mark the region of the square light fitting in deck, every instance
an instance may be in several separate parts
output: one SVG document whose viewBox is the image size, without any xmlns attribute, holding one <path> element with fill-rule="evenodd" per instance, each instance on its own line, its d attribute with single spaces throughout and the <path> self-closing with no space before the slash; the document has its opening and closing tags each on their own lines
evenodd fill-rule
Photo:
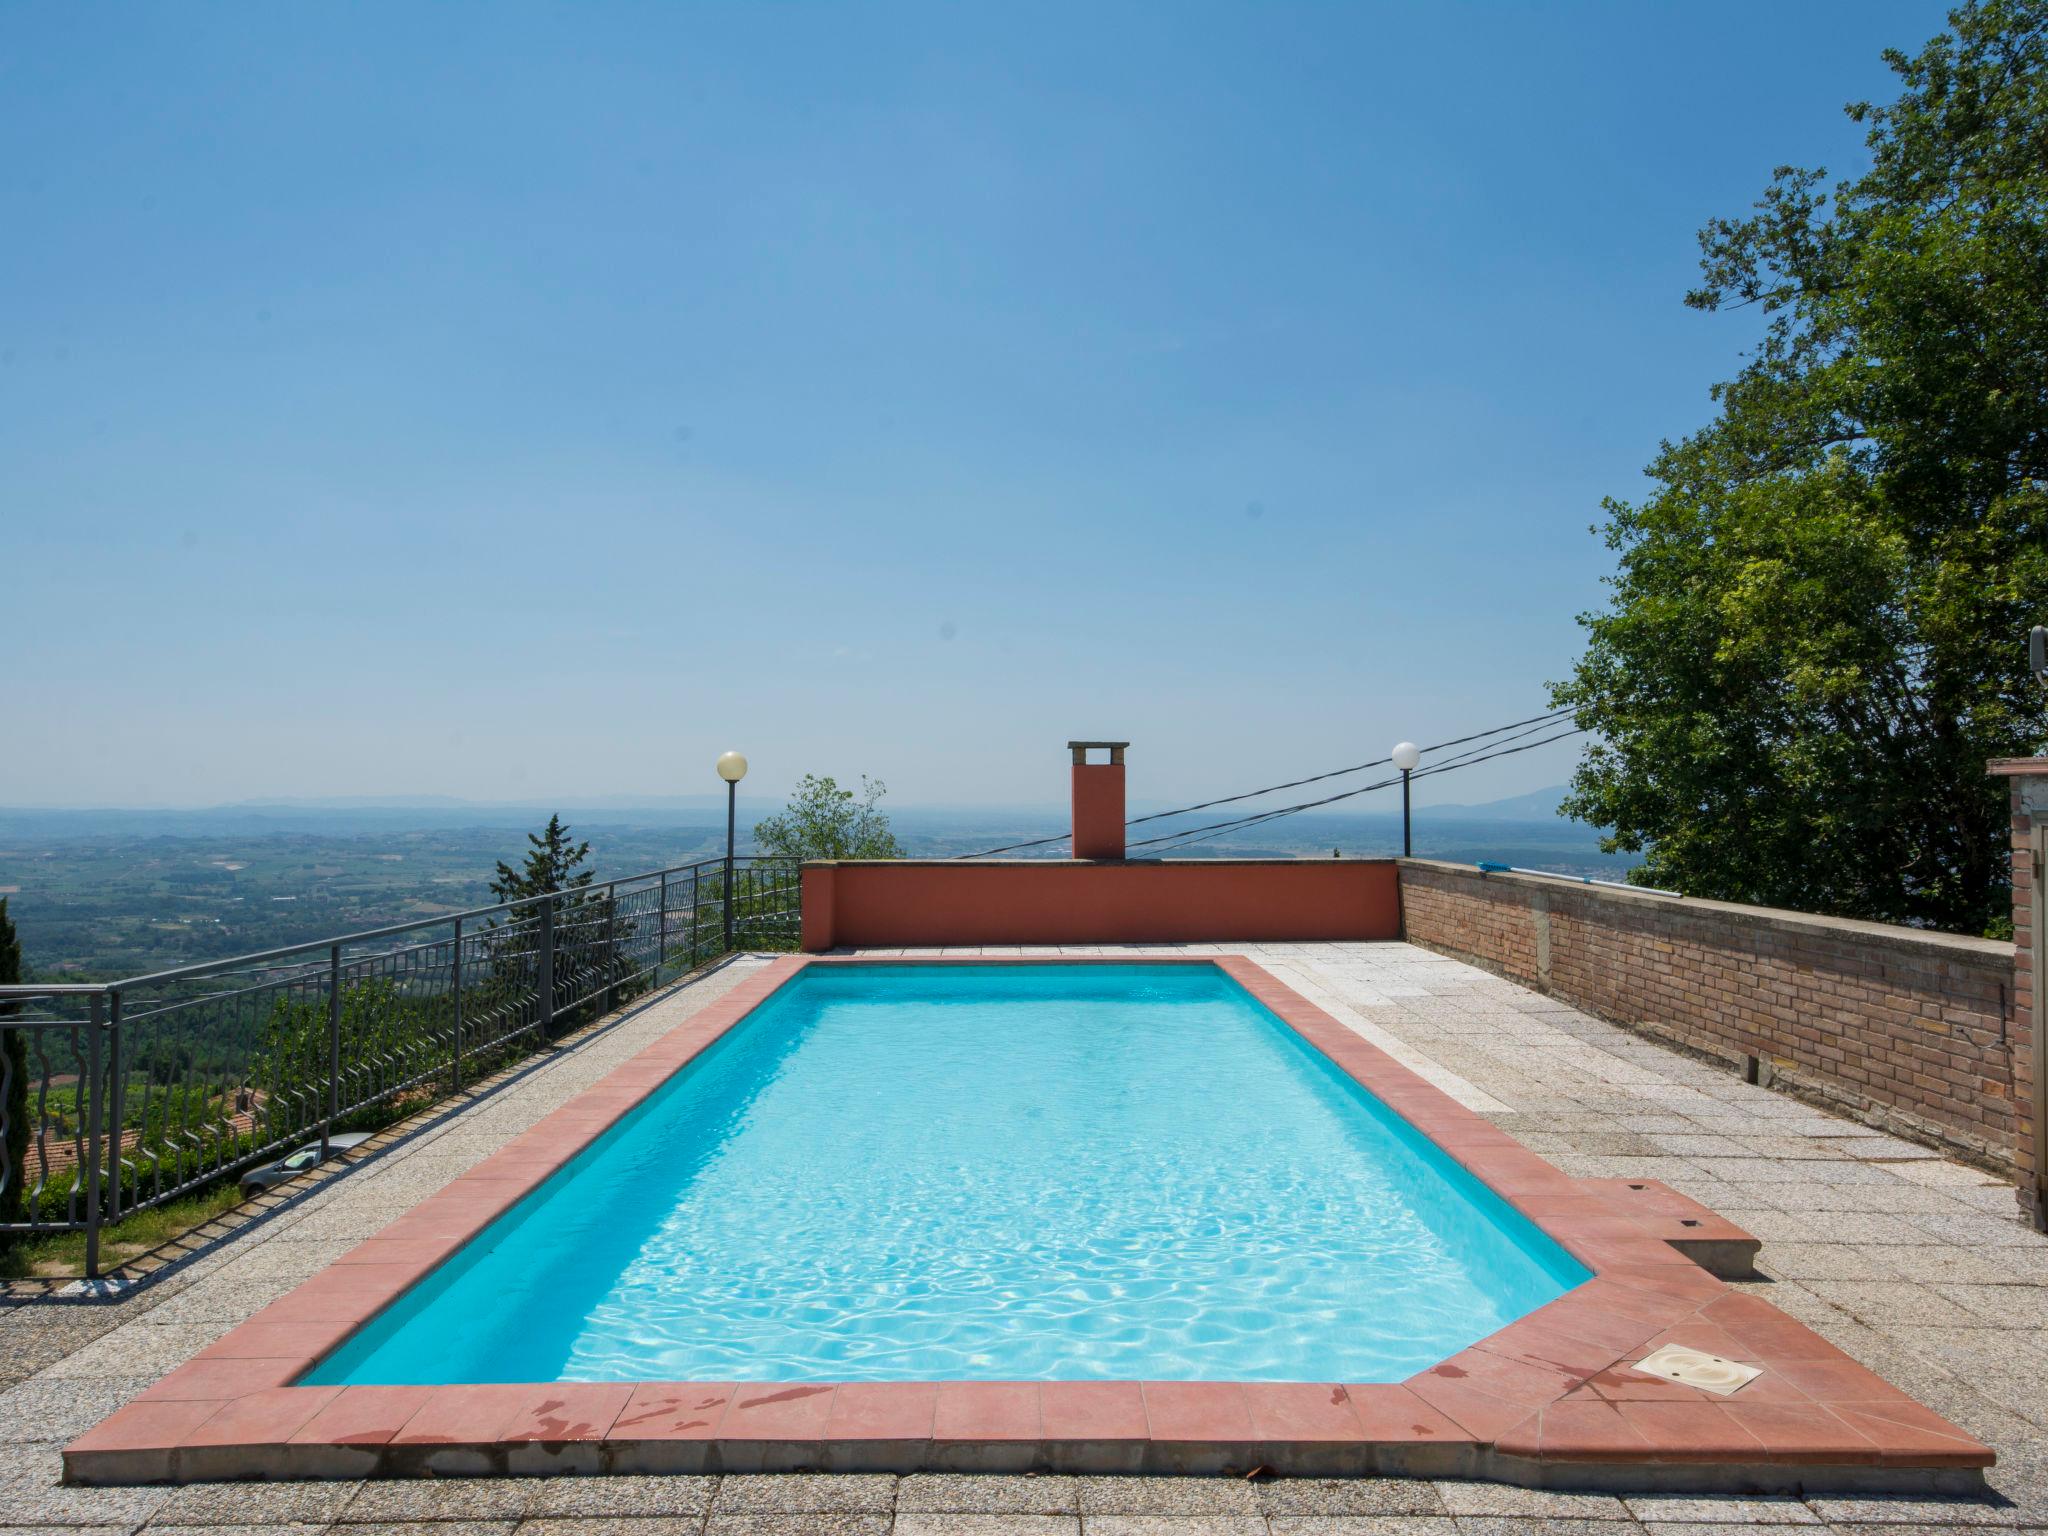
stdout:
<svg viewBox="0 0 2048 1536">
<path fill-rule="evenodd" d="M 1734 1394 L 1763 1373 L 1757 1368 L 1699 1350 L 1668 1344 L 1631 1366 L 1634 1371 L 1674 1381 L 1721 1396 Z"/>
</svg>

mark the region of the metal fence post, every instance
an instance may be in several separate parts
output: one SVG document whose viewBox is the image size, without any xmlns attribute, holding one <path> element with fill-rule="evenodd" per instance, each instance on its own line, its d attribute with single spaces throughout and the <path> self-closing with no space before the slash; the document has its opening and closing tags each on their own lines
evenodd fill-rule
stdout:
<svg viewBox="0 0 2048 1536">
<path fill-rule="evenodd" d="M 91 1000 L 88 1036 L 88 1073 L 86 1081 L 87 1111 L 87 1169 L 86 1173 L 87 1223 L 85 1270 L 87 1279 L 97 1279 L 99 1272 L 99 1250 L 101 1219 L 101 1195 L 102 1071 L 105 1000 L 101 993 L 94 993 Z"/>
<path fill-rule="evenodd" d="M 691 866 L 689 950 L 688 969 L 694 970 L 697 960 L 700 913 L 700 868 Z"/>
<path fill-rule="evenodd" d="M 462 967 L 463 921 L 459 916 L 454 919 L 453 949 L 451 984 L 453 1004 L 453 1057 L 452 1072 L 454 1093 L 459 1094 L 462 1090 L 463 1030 L 462 999 Z"/>
<path fill-rule="evenodd" d="M 607 981 L 605 992 L 605 1012 L 609 1013 L 617 1007 L 617 976 L 618 972 L 616 930 L 616 881 L 605 888 L 605 918 L 604 959 Z"/>
<path fill-rule="evenodd" d="M 733 858 L 728 853 L 725 857 L 725 950 L 725 954 L 733 953 Z"/>
<path fill-rule="evenodd" d="M 330 1138 L 333 1122 L 338 1115 L 340 1026 L 341 1020 L 341 945 L 330 945 L 329 962 L 328 1056 L 326 1111 L 322 1121 L 320 1157 L 324 1164 L 330 1153 Z"/>
<path fill-rule="evenodd" d="M 541 903 L 540 951 L 539 956 L 539 1029 L 543 1040 L 551 1038 L 554 1000 L 554 902 L 552 896 Z"/>
<path fill-rule="evenodd" d="M 659 889 L 658 947 L 653 980 L 655 987 L 660 986 L 662 969 L 666 962 L 668 935 L 668 873 L 665 869 L 659 876 Z"/>
<path fill-rule="evenodd" d="M 123 1054 L 122 996 L 118 989 L 109 989 L 109 1063 L 108 1067 L 112 1145 L 110 1171 L 108 1220 L 117 1222 L 121 1214 L 123 1162 L 121 1154 L 124 1138 L 125 1114 L 125 1088 Z"/>
</svg>

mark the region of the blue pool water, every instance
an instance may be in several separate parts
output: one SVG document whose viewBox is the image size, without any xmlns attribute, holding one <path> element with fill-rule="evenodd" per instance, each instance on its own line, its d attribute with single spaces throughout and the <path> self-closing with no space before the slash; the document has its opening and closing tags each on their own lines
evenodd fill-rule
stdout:
<svg viewBox="0 0 2048 1536">
<path fill-rule="evenodd" d="M 1587 1279 L 1586 1270 L 1212 966 L 812 966 L 303 1379 L 312 1384 L 671 1380 L 1185 1379 L 1395 1381 L 1439 1360 Z"/>
</svg>

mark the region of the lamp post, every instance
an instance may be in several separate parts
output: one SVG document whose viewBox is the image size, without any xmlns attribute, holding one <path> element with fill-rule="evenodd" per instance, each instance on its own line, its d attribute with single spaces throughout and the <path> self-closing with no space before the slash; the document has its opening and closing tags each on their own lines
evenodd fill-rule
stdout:
<svg viewBox="0 0 2048 1536">
<path fill-rule="evenodd" d="M 734 923 L 735 837 L 737 783 L 745 776 L 748 769 L 747 758 L 737 751 L 727 751 L 716 760 L 716 772 L 728 785 L 728 814 L 727 845 L 724 866 L 724 904 L 723 923 L 724 951 L 729 952 L 733 949 Z"/>
<path fill-rule="evenodd" d="M 1410 804 L 1410 783 L 1412 771 L 1419 765 L 1421 751 L 1414 743 L 1404 740 L 1394 746 L 1390 754 L 1391 761 L 1402 773 L 1402 825 L 1403 829 L 1402 850 L 1404 858 L 1412 855 Z"/>
</svg>

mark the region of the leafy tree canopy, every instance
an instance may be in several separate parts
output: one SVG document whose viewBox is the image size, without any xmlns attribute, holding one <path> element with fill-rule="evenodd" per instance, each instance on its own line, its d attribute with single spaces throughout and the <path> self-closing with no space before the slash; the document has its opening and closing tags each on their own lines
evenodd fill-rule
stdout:
<svg viewBox="0 0 2048 1536">
<path fill-rule="evenodd" d="M 529 834 L 530 849 L 520 869 L 499 860 L 489 889 L 500 903 L 548 894 L 579 890 L 591 884 L 595 871 L 577 868 L 588 858 L 589 842 L 573 842 L 570 831 L 558 814 L 552 816 L 541 834 Z"/>
<path fill-rule="evenodd" d="M 885 784 L 862 777 L 860 792 L 840 788 L 833 777 L 804 775 L 784 810 L 755 824 L 754 840 L 763 853 L 799 859 L 895 859 L 904 853 L 878 803 L 886 792 Z"/>
<path fill-rule="evenodd" d="M 1555 698 L 1598 736 L 1576 775 L 1566 812 L 1610 829 L 1609 850 L 1645 853 L 1636 879 L 1697 894 L 1973 932 L 1997 932 L 2008 910 L 2004 790 L 1984 774 L 1987 759 L 2035 751 L 2048 717 L 2025 663 L 2024 632 L 2048 607 L 2048 0 L 1980 0 L 1951 12 L 1950 28 L 1915 56 L 1887 53 L 1901 90 L 1891 105 L 1852 104 L 1849 117 L 1868 126 L 1869 170 L 1829 186 L 1823 171 L 1781 168 L 1749 217 L 1713 220 L 1701 233 L 1703 283 L 1686 301 L 1708 312 L 1753 307 L 1766 317 L 1763 338 L 1734 378 L 1716 388 L 1717 417 L 1694 436 L 1665 444 L 1647 471 L 1656 489 L 1642 503 L 1606 502 L 1605 536 L 1619 558 L 1609 607 L 1583 617 L 1588 649 Z"/>
</svg>

